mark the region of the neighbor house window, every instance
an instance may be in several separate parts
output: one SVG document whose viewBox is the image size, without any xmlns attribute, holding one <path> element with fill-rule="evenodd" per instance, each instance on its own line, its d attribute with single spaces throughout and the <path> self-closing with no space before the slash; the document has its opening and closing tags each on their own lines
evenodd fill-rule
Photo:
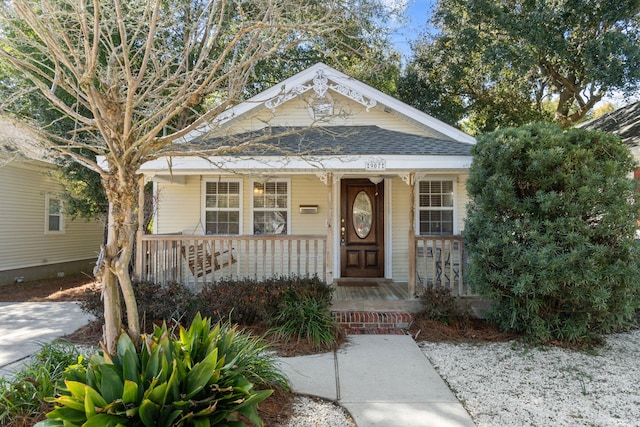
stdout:
<svg viewBox="0 0 640 427">
<path fill-rule="evenodd" d="M 205 197 L 204 209 L 205 225 L 205 234 L 210 235 L 225 234 L 240 235 L 241 203 L 241 182 L 237 180 L 204 181 Z"/>
<path fill-rule="evenodd" d="M 62 206 L 63 208 L 62 200 L 51 195 L 47 195 L 45 199 L 46 208 L 45 217 L 45 233 L 60 233 L 64 231 L 64 226 L 63 215 Z"/>
<path fill-rule="evenodd" d="M 277 180 L 265 182 L 253 182 L 253 230 L 254 234 L 288 234 L 289 202 L 289 182 L 285 180 Z"/>
<path fill-rule="evenodd" d="M 450 180 L 429 180 L 418 182 L 418 209 L 419 233 L 422 235 L 452 235 L 454 232 L 454 181 Z"/>
</svg>

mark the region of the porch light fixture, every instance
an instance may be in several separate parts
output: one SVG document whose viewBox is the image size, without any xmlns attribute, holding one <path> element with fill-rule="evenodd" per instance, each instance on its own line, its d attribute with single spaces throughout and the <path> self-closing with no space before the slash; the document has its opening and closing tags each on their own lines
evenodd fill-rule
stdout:
<svg viewBox="0 0 640 427">
<path fill-rule="evenodd" d="M 371 182 L 376 185 L 377 185 L 384 180 L 384 177 L 380 176 L 369 177 L 370 182 Z"/>
</svg>

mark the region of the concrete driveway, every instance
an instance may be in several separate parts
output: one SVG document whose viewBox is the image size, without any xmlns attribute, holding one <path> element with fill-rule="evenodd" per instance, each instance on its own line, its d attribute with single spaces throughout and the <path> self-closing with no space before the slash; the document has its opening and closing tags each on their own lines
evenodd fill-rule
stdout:
<svg viewBox="0 0 640 427">
<path fill-rule="evenodd" d="M 94 318 L 81 310 L 79 304 L 75 302 L 0 302 L 0 376 L 9 376 L 19 369 L 28 357 L 39 350 L 42 344 L 50 342 L 59 337 L 73 332 Z"/>
</svg>

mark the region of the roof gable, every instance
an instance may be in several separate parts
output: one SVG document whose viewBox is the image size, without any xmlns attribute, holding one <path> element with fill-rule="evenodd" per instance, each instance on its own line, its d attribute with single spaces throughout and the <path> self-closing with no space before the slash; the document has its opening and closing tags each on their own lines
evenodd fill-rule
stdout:
<svg viewBox="0 0 640 427">
<path fill-rule="evenodd" d="M 209 125 L 202 126 L 184 137 L 186 141 L 192 141 L 210 132 L 214 127 L 223 126 L 264 110 L 274 111 L 282 105 L 303 95 L 322 98 L 326 95 L 339 94 L 361 105 L 368 111 L 372 108 L 379 108 L 412 125 L 417 129 L 427 130 L 431 134 L 436 135 L 437 139 L 455 141 L 474 144 L 476 140 L 471 136 L 406 104 L 322 63 L 318 63 L 226 111 L 219 116 Z"/>
</svg>

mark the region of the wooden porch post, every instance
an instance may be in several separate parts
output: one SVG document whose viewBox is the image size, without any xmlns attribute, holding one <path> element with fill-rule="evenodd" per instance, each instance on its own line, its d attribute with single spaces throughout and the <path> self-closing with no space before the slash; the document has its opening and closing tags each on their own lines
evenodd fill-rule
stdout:
<svg viewBox="0 0 640 427">
<path fill-rule="evenodd" d="M 326 253 L 325 263 L 326 267 L 326 280 L 328 284 L 332 284 L 333 282 L 334 243 L 333 212 L 333 174 L 329 171 L 326 175 L 326 185 L 328 186 L 327 197 L 328 206 L 327 213 L 327 222 L 326 249 L 325 253 Z"/>
<path fill-rule="evenodd" d="M 409 223 L 408 242 L 409 245 L 408 250 L 409 269 L 408 290 L 410 298 L 413 298 L 416 294 L 416 253 L 415 230 L 415 172 L 410 172 L 408 176 L 408 182 L 410 193 Z"/>
<path fill-rule="evenodd" d="M 144 221 L 144 175 L 140 175 L 139 180 L 138 209 L 138 226 L 136 234 L 136 250 L 135 259 L 134 278 L 139 281 L 142 281 L 143 252 L 142 241 Z"/>
</svg>

